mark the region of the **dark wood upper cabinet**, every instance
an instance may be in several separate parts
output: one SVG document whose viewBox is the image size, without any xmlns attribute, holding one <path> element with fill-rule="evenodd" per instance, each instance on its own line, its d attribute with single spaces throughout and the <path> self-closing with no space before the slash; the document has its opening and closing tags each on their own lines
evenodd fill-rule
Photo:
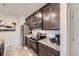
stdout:
<svg viewBox="0 0 79 59">
<path fill-rule="evenodd" d="M 50 10 L 50 23 L 49 21 L 50 25 L 50 29 L 60 29 L 60 4 L 51 4 L 50 7 L 51 5 Z"/>
<path fill-rule="evenodd" d="M 29 23 L 30 21 L 29 26 L 30 30 L 34 29 L 33 28 L 34 16 L 32 16 L 28 19 L 30 20 Z"/>
<path fill-rule="evenodd" d="M 49 29 L 50 23 L 49 25 L 50 15 L 50 5 L 49 5 L 44 8 L 43 9 L 43 29 Z"/>
<path fill-rule="evenodd" d="M 42 8 L 37 11 L 26 19 L 27 24 L 29 24 L 29 27 L 31 30 L 36 29 L 51 30 L 59 30 L 60 28 L 60 4 L 58 3 L 50 3 L 52 4 L 48 4 L 46 5 Z"/>
<path fill-rule="evenodd" d="M 25 24 L 28 25 L 29 25 L 30 22 L 28 21 L 31 19 L 27 18 L 29 19 L 26 19 Z"/>
<path fill-rule="evenodd" d="M 27 19 L 26 18 L 26 23 L 29 24 L 29 27 L 31 30 L 36 29 L 42 29 L 42 11 L 40 11 L 42 10 L 38 11 L 32 15 Z"/>
<path fill-rule="evenodd" d="M 34 20 L 33 25 L 33 29 L 42 29 L 42 11 L 40 10 L 38 11 L 34 14 Z"/>
<path fill-rule="evenodd" d="M 44 8 L 43 9 L 43 29 L 49 30 L 52 29 L 56 30 L 60 28 L 60 5 L 58 4 L 51 4 L 49 5 Z"/>
</svg>

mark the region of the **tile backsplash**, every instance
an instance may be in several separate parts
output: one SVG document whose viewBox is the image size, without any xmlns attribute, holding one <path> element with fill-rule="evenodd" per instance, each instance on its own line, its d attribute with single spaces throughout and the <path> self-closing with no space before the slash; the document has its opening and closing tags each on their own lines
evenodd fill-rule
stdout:
<svg viewBox="0 0 79 59">
<path fill-rule="evenodd" d="M 53 36 L 54 38 L 55 34 L 59 34 L 60 32 L 60 30 L 32 30 L 32 32 L 35 36 L 37 32 L 44 33 L 46 33 L 48 37 L 52 38 Z"/>
</svg>

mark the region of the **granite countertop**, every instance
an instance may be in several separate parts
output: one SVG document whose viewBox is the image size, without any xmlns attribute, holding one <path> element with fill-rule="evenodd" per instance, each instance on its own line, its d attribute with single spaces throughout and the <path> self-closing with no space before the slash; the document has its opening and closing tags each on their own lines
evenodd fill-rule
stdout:
<svg viewBox="0 0 79 59">
<path fill-rule="evenodd" d="M 4 40 L 5 39 L 0 39 L 0 44 L 2 44 Z"/>
<path fill-rule="evenodd" d="M 30 34 L 28 35 L 24 35 L 29 38 L 34 36 Z"/>
<path fill-rule="evenodd" d="M 57 50 L 60 51 L 60 46 L 55 44 L 56 43 L 52 43 L 50 40 L 50 38 L 44 38 L 46 39 L 39 40 L 39 42 L 45 45 Z"/>
<path fill-rule="evenodd" d="M 28 34 L 30 35 L 25 35 L 25 37 L 32 38 L 38 39 L 37 38 L 37 37 L 32 34 Z"/>
</svg>

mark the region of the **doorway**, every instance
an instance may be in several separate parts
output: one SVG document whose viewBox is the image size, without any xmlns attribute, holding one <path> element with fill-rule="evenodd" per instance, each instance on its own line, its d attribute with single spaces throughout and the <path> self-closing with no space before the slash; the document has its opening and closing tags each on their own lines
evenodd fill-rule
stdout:
<svg viewBox="0 0 79 59">
<path fill-rule="evenodd" d="M 71 3 L 73 4 L 68 4 L 68 10 L 71 11 L 67 14 L 69 14 L 68 19 L 68 24 L 69 26 L 68 25 L 69 33 L 69 37 L 70 43 L 69 41 L 70 45 L 70 55 L 73 56 L 79 56 L 79 4 L 77 4 Z"/>
</svg>

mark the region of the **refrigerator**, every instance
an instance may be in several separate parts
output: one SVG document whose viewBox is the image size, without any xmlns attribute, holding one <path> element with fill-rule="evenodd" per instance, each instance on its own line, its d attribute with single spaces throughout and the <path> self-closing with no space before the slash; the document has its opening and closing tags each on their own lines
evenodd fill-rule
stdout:
<svg viewBox="0 0 79 59">
<path fill-rule="evenodd" d="M 27 25 L 21 25 L 20 33 L 21 31 L 20 35 L 21 41 L 20 39 L 20 44 L 23 46 L 25 46 L 25 36 L 28 35 L 29 35 L 30 29 L 29 31 L 29 26 Z"/>
</svg>

